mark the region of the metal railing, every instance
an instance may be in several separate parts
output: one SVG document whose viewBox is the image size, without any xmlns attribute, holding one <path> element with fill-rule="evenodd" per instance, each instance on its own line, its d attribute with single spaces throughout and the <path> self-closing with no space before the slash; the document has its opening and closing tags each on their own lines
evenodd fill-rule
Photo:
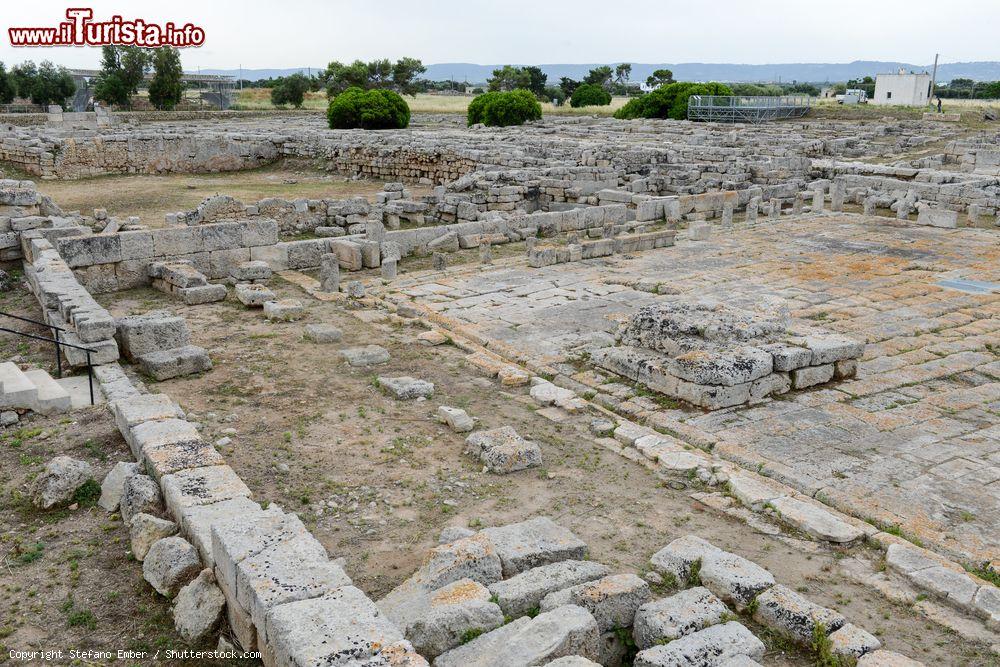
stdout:
<svg viewBox="0 0 1000 667">
<path fill-rule="evenodd" d="M 811 98 L 805 95 L 795 96 L 727 96 L 693 95 L 688 99 L 688 120 L 759 123 L 773 120 L 802 117 L 808 113 L 811 105 Z"/>
<path fill-rule="evenodd" d="M 52 339 L 41 336 L 4 327 L 0 327 L 0 331 L 54 344 L 57 373 L 59 378 L 63 377 L 61 347 L 67 347 L 83 351 L 86 355 L 89 387 L 90 404 L 95 405 L 95 399 L 93 381 L 93 367 L 91 354 L 97 351 L 90 348 L 60 340 L 60 333 L 67 331 L 57 326 L 41 321 L 0 311 L 0 316 L 38 325 L 48 328 L 52 333 Z"/>
</svg>

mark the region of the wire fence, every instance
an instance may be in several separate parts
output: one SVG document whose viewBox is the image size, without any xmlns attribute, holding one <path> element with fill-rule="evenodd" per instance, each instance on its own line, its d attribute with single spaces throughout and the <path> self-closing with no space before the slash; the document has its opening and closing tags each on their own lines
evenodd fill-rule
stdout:
<svg viewBox="0 0 1000 667">
<path fill-rule="evenodd" d="M 807 115 L 811 105 L 811 99 L 808 95 L 786 96 L 718 96 L 694 95 L 688 99 L 688 119 L 715 122 L 729 122 L 758 123 L 789 118 L 797 118 Z"/>
</svg>

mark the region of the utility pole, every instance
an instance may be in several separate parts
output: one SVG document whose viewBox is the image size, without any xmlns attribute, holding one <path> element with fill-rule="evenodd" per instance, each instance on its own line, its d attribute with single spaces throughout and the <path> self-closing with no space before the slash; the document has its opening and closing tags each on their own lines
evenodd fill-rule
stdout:
<svg viewBox="0 0 1000 667">
<path fill-rule="evenodd" d="M 931 104 L 931 96 L 933 96 L 935 91 L 936 81 L 936 73 L 937 71 L 939 54 L 935 54 L 935 59 L 933 69 L 932 77 L 931 86 L 929 94 L 928 104 Z"/>
</svg>

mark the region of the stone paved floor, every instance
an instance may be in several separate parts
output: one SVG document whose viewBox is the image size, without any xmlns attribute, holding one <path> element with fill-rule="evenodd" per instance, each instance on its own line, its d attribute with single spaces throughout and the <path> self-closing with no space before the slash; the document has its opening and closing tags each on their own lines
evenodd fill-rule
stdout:
<svg viewBox="0 0 1000 667">
<path fill-rule="evenodd" d="M 795 316 L 869 342 L 856 380 L 791 395 L 759 406 L 710 412 L 667 410 L 668 416 L 717 443 L 735 443 L 771 466 L 782 480 L 861 517 L 899 525 L 903 533 L 968 561 L 994 560 L 1000 550 L 1000 292 L 969 293 L 936 285 L 945 278 L 1000 282 L 1000 235 L 991 230 L 947 230 L 903 224 L 884 218 L 826 214 L 786 219 L 714 235 L 708 242 L 687 242 L 632 258 L 613 258 L 538 269 L 511 266 L 414 285 L 404 292 L 483 335 L 508 343 L 537 360 L 552 364 L 571 358 L 575 347 L 609 340 L 616 318 L 663 297 L 640 289 L 659 283 L 659 292 L 732 298 L 766 294 L 784 297 Z"/>
</svg>

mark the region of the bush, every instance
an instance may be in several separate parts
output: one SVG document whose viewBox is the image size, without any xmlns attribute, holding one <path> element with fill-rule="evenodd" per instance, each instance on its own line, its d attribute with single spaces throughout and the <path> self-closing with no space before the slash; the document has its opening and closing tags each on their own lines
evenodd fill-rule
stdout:
<svg viewBox="0 0 1000 667">
<path fill-rule="evenodd" d="M 467 120 L 469 125 L 480 123 L 490 126 L 507 126 L 520 125 L 527 121 L 541 119 L 541 106 L 535 97 L 529 90 L 519 89 L 508 92 L 490 92 L 476 97 L 470 102 L 467 112 Z"/>
<path fill-rule="evenodd" d="M 467 124 L 470 126 L 484 122 L 484 114 L 486 106 L 498 97 L 502 93 L 496 92 L 487 92 L 478 95 L 471 100 L 467 108 Z"/>
<path fill-rule="evenodd" d="M 687 117 L 688 98 L 693 95 L 733 95 L 732 90 L 726 85 L 714 82 L 705 84 L 682 82 L 676 82 L 668 85 L 661 86 L 649 93 L 630 100 L 614 114 L 615 118 L 622 119 L 647 118 L 666 118 L 682 120 Z"/>
<path fill-rule="evenodd" d="M 337 95 L 330 102 L 327 113 L 329 125 L 332 129 L 360 128 L 365 129 L 401 129 L 407 127 L 410 119 L 410 108 L 400 95 L 392 91 L 383 89 L 364 90 L 352 87 Z"/>
<path fill-rule="evenodd" d="M 583 84 L 575 88 L 570 100 L 570 105 L 575 108 L 587 106 L 605 106 L 610 104 L 612 99 L 611 95 L 600 86 L 593 84 Z"/>
</svg>

